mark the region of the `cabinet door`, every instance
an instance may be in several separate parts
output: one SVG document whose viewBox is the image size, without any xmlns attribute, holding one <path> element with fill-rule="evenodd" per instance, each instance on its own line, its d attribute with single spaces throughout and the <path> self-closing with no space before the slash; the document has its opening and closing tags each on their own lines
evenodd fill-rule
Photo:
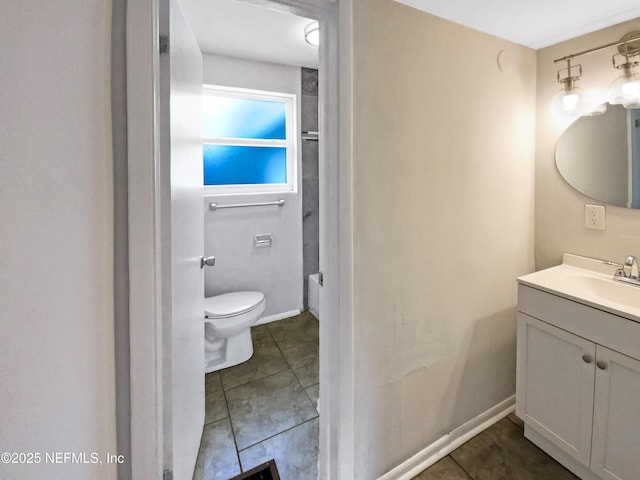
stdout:
<svg viewBox="0 0 640 480">
<path fill-rule="evenodd" d="M 597 362 L 596 377 L 591 469 L 602 478 L 608 480 L 640 480 L 640 361 L 631 358 L 598 345 L 596 355 Z"/>
<path fill-rule="evenodd" d="M 518 339 L 517 406 L 518 414 L 527 424 L 565 452 L 586 466 L 590 464 L 591 439 L 592 431 L 595 365 L 595 344 L 522 313 L 518 313 Z"/>
</svg>

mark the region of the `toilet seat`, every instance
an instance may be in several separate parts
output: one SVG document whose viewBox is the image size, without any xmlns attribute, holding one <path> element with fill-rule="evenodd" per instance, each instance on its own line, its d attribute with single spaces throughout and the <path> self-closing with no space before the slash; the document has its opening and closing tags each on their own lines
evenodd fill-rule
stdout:
<svg viewBox="0 0 640 480">
<path fill-rule="evenodd" d="M 247 329 L 255 324 L 264 310 L 266 305 L 264 296 L 261 292 L 249 291 L 242 292 L 233 292 L 212 297 L 205 298 L 205 321 L 211 333 L 216 337 L 228 338 L 237 334 L 243 330 Z"/>
<path fill-rule="evenodd" d="M 236 317 L 252 311 L 264 303 L 264 293 L 253 291 L 244 291 L 242 292 L 233 292 L 205 298 L 204 303 L 205 317 L 212 319 L 220 319 Z"/>
</svg>

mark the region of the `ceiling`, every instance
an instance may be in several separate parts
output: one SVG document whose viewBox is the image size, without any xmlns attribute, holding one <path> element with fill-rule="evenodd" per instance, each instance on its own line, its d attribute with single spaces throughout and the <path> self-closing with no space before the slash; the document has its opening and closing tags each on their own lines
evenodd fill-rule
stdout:
<svg viewBox="0 0 640 480">
<path fill-rule="evenodd" d="M 625 21 L 640 17 L 640 0 L 461 0 L 457 1 L 445 0 L 395 0 L 399 2 L 452 21 L 511 41 L 535 49 L 542 48 Z"/>
<path fill-rule="evenodd" d="M 634 18 L 640 17 L 640 0 L 402 0 L 395 0 L 407 5 L 472 28 L 536 49 L 541 48 Z M 318 68 L 318 49 L 307 44 L 304 39 L 304 27 L 313 20 L 246 4 L 236 0 L 181 0 L 181 5 L 203 53 L 213 53 L 256 60 L 313 68 Z"/>
<path fill-rule="evenodd" d="M 304 28 L 313 20 L 249 5 L 233 0 L 181 0 L 182 11 L 190 25 L 202 52 L 311 68 L 318 68 L 318 48 L 310 45 L 304 40 Z"/>
</svg>

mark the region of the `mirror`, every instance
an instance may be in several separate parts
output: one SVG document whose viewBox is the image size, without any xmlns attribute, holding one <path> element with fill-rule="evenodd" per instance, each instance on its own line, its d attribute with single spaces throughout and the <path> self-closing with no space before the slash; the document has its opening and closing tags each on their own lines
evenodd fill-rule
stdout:
<svg viewBox="0 0 640 480">
<path fill-rule="evenodd" d="M 608 204 L 631 208 L 640 208 L 640 109 L 626 109 L 620 105 L 608 105 L 607 111 L 604 115 L 580 117 L 563 133 L 556 148 L 556 165 L 563 178 L 575 189 L 592 198 Z"/>
</svg>

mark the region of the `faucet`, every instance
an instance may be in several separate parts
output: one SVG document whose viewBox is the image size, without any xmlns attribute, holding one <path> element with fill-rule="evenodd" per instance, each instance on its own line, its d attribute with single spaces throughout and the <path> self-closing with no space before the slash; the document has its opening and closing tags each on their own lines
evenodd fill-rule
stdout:
<svg viewBox="0 0 640 480">
<path fill-rule="evenodd" d="M 638 280 L 640 275 L 640 270 L 638 262 L 635 256 L 630 255 L 626 258 L 625 262 L 625 266 L 630 267 L 629 274 L 627 278 L 634 280 Z"/>
<path fill-rule="evenodd" d="M 630 255 L 626 259 L 624 265 L 611 262 L 604 262 L 607 264 L 617 267 L 613 280 L 622 282 L 640 287 L 640 267 L 635 256 Z M 626 267 L 629 267 L 629 272 L 627 275 Z"/>
</svg>

